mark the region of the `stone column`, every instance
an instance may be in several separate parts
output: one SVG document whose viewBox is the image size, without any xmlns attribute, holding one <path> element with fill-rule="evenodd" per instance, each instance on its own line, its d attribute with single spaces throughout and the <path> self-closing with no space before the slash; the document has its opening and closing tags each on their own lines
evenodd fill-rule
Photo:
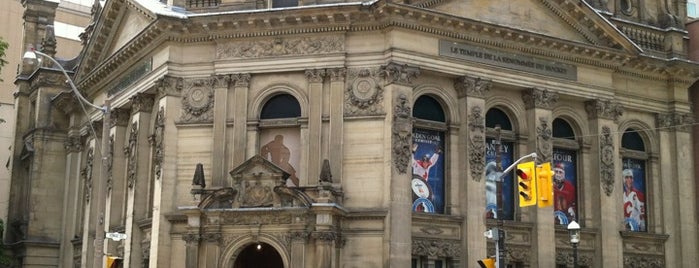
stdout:
<svg viewBox="0 0 699 268">
<path fill-rule="evenodd" d="M 205 233 L 202 235 L 203 247 L 203 253 L 205 261 L 205 267 L 210 268 L 217 268 L 218 266 L 220 256 L 222 237 L 220 233 Z"/>
<path fill-rule="evenodd" d="M 228 103 L 228 91 L 230 79 L 230 76 L 226 75 L 217 75 L 213 77 L 214 79 L 214 98 L 215 100 L 213 110 L 213 132 L 212 155 L 212 186 L 215 188 L 227 186 L 226 183 L 227 177 L 227 163 L 226 159 L 228 143 L 226 142 L 227 122 L 228 115 L 227 111 Z"/>
<path fill-rule="evenodd" d="M 323 80 L 326 74 L 325 70 L 306 70 L 305 73 L 308 83 L 309 108 L 308 111 L 308 139 L 305 143 L 308 149 L 307 158 L 303 159 L 301 165 L 307 167 L 307 177 L 300 176 L 300 185 L 317 185 L 320 172 L 320 168 L 323 161 L 321 151 L 322 146 L 321 141 L 322 116 L 323 108 Z"/>
<path fill-rule="evenodd" d="M 78 217 L 81 209 L 80 204 L 81 196 L 79 191 L 81 180 L 80 174 L 82 153 L 84 148 L 83 144 L 83 140 L 76 132 L 74 135 L 68 136 L 64 144 L 66 152 L 66 181 L 64 189 L 65 202 L 63 205 L 63 214 L 64 218 L 62 222 L 62 232 L 59 256 L 75 256 L 73 244 L 71 240 L 81 235 L 80 231 L 75 227 L 80 226 L 80 219 Z M 66 267 L 73 267 L 73 258 L 63 258 L 60 264 Z"/>
<path fill-rule="evenodd" d="M 459 191 L 459 205 L 462 209 L 459 213 L 465 217 L 461 227 L 464 234 L 461 246 L 466 249 L 464 259 L 472 262 L 487 256 L 486 247 L 486 240 L 482 234 L 486 231 L 485 220 L 485 209 L 486 205 L 484 171 L 485 166 L 486 144 L 485 139 L 486 135 L 485 116 L 486 111 L 485 104 L 485 92 L 489 91 L 492 84 L 491 81 L 483 80 L 478 77 L 463 76 L 457 79 L 454 84 L 458 96 L 459 114 L 462 119 L 459 129 L 467 135 L 459 135 L 457 151 L 461 154 L 466 153 L 464 161 L 459 161 L 466 164 L 457 180 L 462 181 Z"/>
<path fill-rule="evenodd" d="M 581 178 L 590 178 L 590 183 L 583 186 L 590 192 L 583 195 L 592 197 L 590 208 L 584 221 L 579 223 L 584 230 L 586 226 L 594 226 L 599 228 L 597 244 L 595 255 L 603 257 L 601 259 L 593 260 L 592 267 L 623 267 L 623 255 L 622 242 L 619 233 L 620 227 L 623 222 L 622 204 L 622 182 L 614 180 L 621 171 L 621 159 L 619 155 L 619 148 L 621 136 L 613 134 L 618 128 L 616 121 L 623 112 L 623 108 L 617 103 L 607 100 L 598 99 L 585 102 L 590 132 L 599 136 L 591 141 L 590 162 L 585 164 L 584 174 Z M 581 244 L 586 243 L 581 240 Z"/>
<path fill-rule="evenodd" d="M 389 104 L 393 106 L 392 110 L 386 117 L 387 125 L 391 127 L 390 138 L 385 139 L 391 141 L 391 155 L 387 157 L 391 159 L 391 169 L 389 205 L 388 240 L 389 252 L 388 267 L 410 267 L 412 247 L 411 241 L 412 215 L 412 198 L 410 184 L 412 176 L 410 164 L 411 159 L 412 131 L 412 113 L 413 93 L 412 80 L 420 74 L 419 68 L 391 63 L 381 68 L 387 83 L 386 88 Z"/>
<path fill-rule="evenodd" d="M 149 167 L 150 146 L 148 141 L 151 113 L 154 102 L 153 95 L 140 93 L 131 98 L 132 116 L 128 127 L 128 140 L 124 148 L 124 152 L 126 156 L 126 173 L 127 197 L 126 222 L 125 226 L 127 237 L 125 244 L 125 251 L 124 262 L 131 267 L 141 267 L 143 261 L 141 240 L 143 240 L 143 234 L 138 226 L 138 222 L 143 219 L 150 218 L 148 204 L 148 197 L 150 194 L 150 183 L 151 175 Z"/>
<path fill-rule="evenodd" d="M 537 164 L 545 162 L 551 162 L 553 153 L 552 134 L 551 126 L 553 121 L 551 109 L 558 99 L 558 94 L 545 89 L 532 88 L 522 92 L 522 97 L 526 110 L 526 118 L 528 127 L 526 135 L 530 138 L 527 142 L 527 150 L 521 154 L 537 153 Z M 537 206 L 532 207 L 522 208 L 522 213 L 530 214 L 535 221 L 536 227 L 534 233 L 535 241 L 531 244 L 537 249 L 536 256 L 530 265 L 543 268 L 551 268 L 555 267 L 555 238 L 553 214 L 553 206 L 541 208 Z"/>
<path fill-rule="evenodd" d="M 227 138 L 232 145 L 232 160 L 231 167 L 236 167 L 243 163 L 246 159 L 247 133 L 248 101 L 249 83 L 250 83 L 251 75 L 246 73 L 240 74 L 231 74 L 231 82 L 234 84 L 233 89 L 234 90 L 232 104 L 230 113 L 232 113 L 231 117 L 233 118 L 233 135 Z"/>
<path fill-rule="evenodd" d="M 333 69 L 328 69 L 327 71 L 330 77 L 329 118 L 329 131 L 327 157 L 329 161 L 331 173 L 333 177 L 333 183 L 336 184 L 341 185 L 343 176 L 342 171 L 342 164 L 344 156 L 343 144 L 344 124 L 345 83 L 346 69 L 342 68 L 337 68 Z"/>
<path fill-rule="evenodd" d="M 696 209 L 694 201 L 696 197 L 695 188 L 695 182 L 693 178 L 694 170 L 691 147 L 692 139 L 690 132 L 695 119 L 691 114 L 674 112 L 675 113 L 657 114 L 657 125 L 659 129 L 660 157 L 660 172 L 659 176 L 650 177 L 646 180 L 658 188 L 652 191 L 653 197 L 649 200 L 656 200 L 662 204 L 663 220 L 662 224 L 665 228 L 648 229 L 649 232 L 664 232 L 670 235 L 666 243 L 665 265 L 669 267 L 688 267 L 695 266 L 698 260 L 695 253 L 697 246 Z M 646 210 L 660 211 L 656 208 L 650 208 L 648 203 L 651 187 L 647 187 Z M 660 225 L 660 222 L 653 224 L 649 227 Z"/>
<path fill-rule="evenodd" d="M 152 196 L 153 215 L 151 217 L 151 229 L 149 267 L 170 267 L 170 255 L 172 244 L 169 222 L 164 216 L 175 212 L 172 204 L 176 203 L 173 199 L 177 197 L 169 193 L 175 192 L 176 179 L 176 161 L 177 129 L 174 122 L 181 113 L 181 92 L 183 85 L 183 79 L 166 76 L 156 82 L 157 96 L 157 102 L 156 106 L 157 112 L 153 126 L 153 170 L 154 178 Z"/>
</svg>

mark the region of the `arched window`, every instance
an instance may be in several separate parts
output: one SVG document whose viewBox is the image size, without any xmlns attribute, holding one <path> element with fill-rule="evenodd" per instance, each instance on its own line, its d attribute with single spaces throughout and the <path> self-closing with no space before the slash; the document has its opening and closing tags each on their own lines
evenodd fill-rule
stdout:
<svg viewBox="0 0 699 268">
<path fill-rule="evenodd" d="M 573 129 L 567 121 L 557 117 L 552 124 L 554 146 L 552 159 L 554 198 L 554 218 L 555 224 L 566 225 L 573 220 L 578 221 L 579 216 L 578 211 L 578 204 L 579 204 L 577 191 L 578 187 L 577 172 L 577 160 L 579 145 L 576 141 Z"/>
<path fill-rule="evenodd" d="M 500 217 L 505 220 L 514 220 L 514 196 L 513 179 L 511 174 L 507 174 L 504 179 L 502 192 L 503 210 L 503 215 L 497 215 L 497 186 L 496 181 L 502 173 L 503 168 L 512 164 L 514 155 L 513 149 L 515 136 L 510 118 L 505 112 L 498 108 L 490 108 L 486 114 L 486 168 L 485 172 L 486 180 L 486 218 L 493 218 Z M 500 137 L 500 142 L 498 145 L 497 138 L 498 134 Z M 497 130 L 499 126 L 499 134 Z"/>
<path fill-rule="evenodd" d="M 413 115 L 415 122 L 413 130 L 412 159 L 412 169 L 413 175 L 411 183 L 411 187 L 413 195 L 413 203 L 412 208 L 414 212 L 437 213 L 445 213 L 446 187 L 445 173 L 444 140 L 446 129 L 445 115 L 441 105 L 437 100 L 429 96 L 421 96 L 415 102 L 413 110 Z"/>
<path fill-rule="evenodd" d="M 279 94 L 270 98 L 263 106 L 260 113 L 260 131 L 259 136 L 260 146 L 259 151 L 260 155 L 278 166 L 290 174 L 287 185 L 292 187 L 299 186 L 299 181 L 297 174 L 300 167 L 300 151 L 301 147 L 300 130 L 297 119 L 301 116 L 301 111 L 299 103 L 292 95 L 286 94 Z"/>
<path fill-rule="evenodd" d="M 626 231 L 643 232 L 647 231 L 646 202 L 646 169 L 647 155 L 644 142 L 641 136 L 635 129 L 629 128 L 624 133 L 622 137 L 622 169 L 623 185 L 623 212 Z"/>
</svg>

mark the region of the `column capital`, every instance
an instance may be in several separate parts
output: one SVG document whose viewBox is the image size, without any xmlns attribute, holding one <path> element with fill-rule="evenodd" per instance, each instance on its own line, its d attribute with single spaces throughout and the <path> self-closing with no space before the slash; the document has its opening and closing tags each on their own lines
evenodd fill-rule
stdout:
<svg viewBox="0 0 699 268">
<path fill-rule="evenodd" d="M 131 110 L 133 114 L 141 112 L 150 113 L 152 110 L 154 103 L 154 96 L 151 94 L 144 93 L 140 93 L 131 97 L 130 99 L 132 103 Z"/>
<path fill-rule="evenodd" d="M 492 81 L 482 79 L 478 77 L 463 76 L 456 79 L 454 83 L 454 88 L 456 89 L 459 99 L 467 96 L 471 97 L 484 98 L 486 92 L 490 90 L 492 85 Z"/>
<path fill-rule="evenodd" d="M 155 82 L 155 87 L 157 91 L 158 98 L 165 96 L 176 96 L 176 97 L 180 96 L 183 86 L 183 79 L 181 78 L 169 76 L 164 76 Z"/>
<path fill-rule="evenodd" d="M 345 81 L 345 78 L 347 73 L 347 69 L 343 68 L 329 68 L 331 69 L 326 69 L 327 74 L 330 76 L 331 82 L 341 82 Z"/>
<path fill-rule="evenodd" d="M 420 69 L 417 67 L 409 66 L 406 64 L 399 64 L 391 62 L 391 63 L 381 67 L 381 74 L 386 80 L 387 84 L 393 83 L 406 86 L 412 86 L 413 82 L 413 79 L 417 78 L 420 74 Z"/>
<path fill-rule="evenodd" d="M 251 77 L 252 76 L 248 73 L 238 73 L 230 75 L 231 79 L 231 80 L 234 84 L 235 87 L 248 87 Z"/>
<path fill-rule="evenodd" d="M 668 131 L 691 132 L 695 120 L 693 114 L 685 113 L 672 112 L 670 113 L 656 113 L 656 123 L 660 131 Z"/>
<path fill-rule="evenodd" d="M 131 113 L 129 109 L 119 108 L 112 108 L 110 112 L 110 125 L 111 127 L 118 126 L 124 126 L 128 125 L 128 122 L 130 118 Z"/>
<path fill-rule="evenodd" d="M 558 101 L 559 97 L 557 93 L 547 89 L 533 88 L 522 91 L 522 99 L 525 105 L 525 109 L 532 109 L 537 108 L 546 109 L 550 110 L 557 101 Z"/>
<path fill-rule="evenodd" d="M 590 119 L 607 119 L 612 120 L 616 122 L 621 115 L 623 114 L 624 110 L 622 106 L 618 103 L 612 101 L 612 100 L 597 99 L 595 100 L 589 100 L 585 102 L 585 108 Z"/>
<path fill-rule="evenodd" d="M 305 71 L 305 75 L 309 83 L 322 83 L 323 79 L 326 75 L 326 73 L 325 69 L 308 69 L 306 70 Z"/>
</svg>

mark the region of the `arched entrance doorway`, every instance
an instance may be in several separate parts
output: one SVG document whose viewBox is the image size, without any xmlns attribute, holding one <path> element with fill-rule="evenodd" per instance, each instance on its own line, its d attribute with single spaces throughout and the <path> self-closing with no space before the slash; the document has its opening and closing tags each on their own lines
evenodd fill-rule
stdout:
<svg viewBox="0 0 699 268">
<path fill-rule="evenodd" d="M 279 253 L 269 244 L 260 242 L 249 245 L 242 250 L 234 262 L 233 268 L 282 268 L 284 267 L 282 259 Z"/>
</svg>

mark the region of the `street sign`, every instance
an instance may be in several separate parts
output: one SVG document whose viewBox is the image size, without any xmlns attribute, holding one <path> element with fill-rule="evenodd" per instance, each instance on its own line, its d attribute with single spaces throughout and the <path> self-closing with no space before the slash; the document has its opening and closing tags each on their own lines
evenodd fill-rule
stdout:
<svg viewBox="0 0 699 268">
<path fill-rule="evenodd" d="M 113 233 L 106 233 L 106 238 L 111 239 L 115 241 L 118 241 L 123 240 L 127 238 L 127 235 L 125 234 L 120 233 L 116 232 L 111 232 Z"/>
</svg>

